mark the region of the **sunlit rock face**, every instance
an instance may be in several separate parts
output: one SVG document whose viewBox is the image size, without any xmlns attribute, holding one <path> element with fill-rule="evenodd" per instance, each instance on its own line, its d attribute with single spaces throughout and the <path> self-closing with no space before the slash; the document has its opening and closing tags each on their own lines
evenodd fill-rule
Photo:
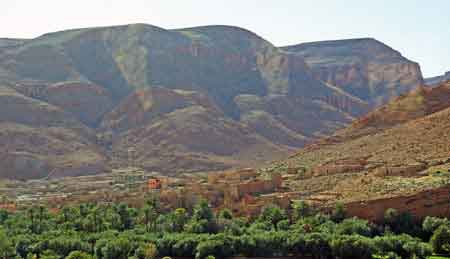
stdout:
<svg viewBox="0 0 450 259">
<path fill-rule="evenodd" d="M 373 106 L 378 106 L 387 102 L 393 98 L 414 89 L 423 84 L 423 79 L 419 65 L 402 56 L 399 52 L 380 42 L 374 39 L 368 38 L 356 39 L 307 43 L 281 48 L 287 51 L 295 53 L 304 58 L 306 63 L 311 69 L 315 77 L 328 83 L 336 86 L 366 101 Z"/>
</svg>

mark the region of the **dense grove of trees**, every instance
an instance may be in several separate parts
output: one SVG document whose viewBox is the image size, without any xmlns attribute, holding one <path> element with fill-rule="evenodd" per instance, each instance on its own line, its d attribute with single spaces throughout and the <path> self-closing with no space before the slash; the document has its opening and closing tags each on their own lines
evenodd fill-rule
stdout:
<svg viewBox="0 0 450 259">
<path fill-rule="evenodd" d="M 447 219 L 428 217 L 421 224 L 414 222 L 410 215 L 387 209 L 384 224 L 375 225 L 359 218 L 345 218 L 345 212 L 342 205 L 337 205 L 335 210 L 329 215 L 315 213 L 303 202 L 297 203 L 289 215 L 283 210 L 275 206 L 267 206 L 257 219 L 236 218 L 226 209 L 215 215 L 206 202 L 200 202 L 193 211 L 189 212 L 182 208 L 166 213 L 160 213 L 157 203 L 149 202 L 141 209 L 131 208 L 124 204 L 101 206 L 86 204 L 65 207 L 55 213 L 51 213 L 44 207 L 37 207 L 15 213 L 0 211 L 0 258 L 55 259 L 63 258 L 74 259 L 149 259 L 168 256 L 172 257 L 219 258 L 236 255 L 249 256 L 274 256 L 305 255 L 320 259 L 329 258 L 348 259 L 383 258 L 425 258 L 433 253 L 444 254 L 450 253 L 450 223 Z"/>
</svg>

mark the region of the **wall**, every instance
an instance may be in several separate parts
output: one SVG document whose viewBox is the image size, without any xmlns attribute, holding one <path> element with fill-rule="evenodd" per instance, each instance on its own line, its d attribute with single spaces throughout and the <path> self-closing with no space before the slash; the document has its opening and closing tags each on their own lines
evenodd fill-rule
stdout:
<svg viewBox="0 0 450 259">
<path fill-rule="evenodd" d="M 347 215 L 354 216 L 378 222 L 383 220 L 385 211 L 389 208 L 397 209 L 400 212 L 410 212 L 416 219 L 421 219 L 427 216 L 448 217 L 450 214 L 450 185 L 436 189 L 423 191 L 412 195 L 380 199 L 363 202 L 356 202 L 345 204 Z"/>
<path fill-rule="evenodd" d="M 418 173 L 426 169 L 426 166 L 422 164 L 412 164 L 414 165 L 398 166 L 384 167 L 376 168 L 374 171 L 376 176 L 396 176 L 413 177 L 417 175 L 417 173 Z"/>
</svg>

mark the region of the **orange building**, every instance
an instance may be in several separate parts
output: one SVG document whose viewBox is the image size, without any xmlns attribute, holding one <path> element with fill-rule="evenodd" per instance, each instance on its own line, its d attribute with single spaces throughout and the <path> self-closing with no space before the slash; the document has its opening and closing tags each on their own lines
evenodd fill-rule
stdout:
<svg viewBox="0 0 450 259">
<path fill-rule="evenodd" d="M 160 180 L 155 178 L 156 179 L 149 179 L 147 183 L 147 185 L 148 189 L 153 190 L 157 189 L 161 189 L 162 185 Z"/>
<path fill-rule="evenodd" d="M 0 209 L 1 209 L 11 212 L 15 212 L 17 208 L 15 203 L 7 203 L 3 204 L 0 204 Z"/>
</svg>

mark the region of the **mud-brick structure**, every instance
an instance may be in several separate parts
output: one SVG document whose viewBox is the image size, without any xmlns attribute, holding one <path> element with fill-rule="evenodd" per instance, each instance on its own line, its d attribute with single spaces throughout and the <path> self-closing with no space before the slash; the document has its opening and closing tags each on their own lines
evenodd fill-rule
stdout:
<svg viewBox="0 0 450 259">
<path fill-rule="evenodd" d="M 239 201 L 243 198 L 248 195 L 254 195 L 271 193 L 275 192 L 282 187 L 282 177 L 279 173 L 275 173 L 271 175 L 270 179 L 260 179 L 258 178 L 254 179 L 250 179 L 243 182 L 233 183 L 227 185 L 224 191 L 225 196 L 225 200 L 235 201 Z"/>
<path fill-rule="evenodd" d="M 413 164 L 398 166 L 385 166 L 377 168 L 373 171 L 376 176 L 384 177 L 389 176 L 394 176 L 411 177 L 418 176 L 418 172 L 419 173 L 427 168 L 428 167 L 424 164 L 420 163 L 415 163 L 417 164 Z"/>
<path fill-rule="evenodd" d="M 208 175 L 208 184 L 216 184 L 216 183 L 225 181 L 230 182 L 246 181 L 257 177 L 258 176 L 256 171 L 252 168 L 246 168 L 241 170 L 228 172 L 220 173 L 212 173 Z"/>
<path fill-rule="evenodd" d="M 162 188 L 162 184 L 161 180 L 156 178 L 152 178 L 147 181 L 147 188 L 150 190 L 157 190 Z"/>
<path fill-rule="evenodd" d="M 363 159 L 343 159 L 341 160 L 335 161 L 323 164 L 321 164 L 313 168 L 312 167 L 311 174 L 314 176 L 332 175 L 350 172 L 357 172 L 362 171 L 364 170 L 366 165 L 367 165 L 367 161 Z"/>
<path fill-rule="evenodd" d="M 15 212 L 17 208 L 17 207 L 16 203 L 3 203 L 1 204 L 0 205 L 0 210 L 5 210 L 9 212 Z"/>
<path fill-rule="evenodd" d="M 288 207 L 290 201 L 286 198 L 282 197 L 277 193 L 282 189 L 283 181 L 281 174 L 275 173 L 265 177 L 258 174 L 256 170 L 249 168 L 241 170 L 221 173 L 212 173 L 207 176 L 207 181 L 193 178 L 183 183 L 173 187 L 166 185 L 162 188 L 160 199 L 168 207 L 174 208 L 182 204 L 186 205 L 188 204 L 192 205 L 200 199 L 208 200 L 209 204 L 216 209 L 227 208 L 231 209 L 234 213 L 243 215 L 252 214 L 248 211 L 247 205 L 256 204 L 255 208 L 261 209 L 263 202 L 272 203 Z"/>
</svg>

